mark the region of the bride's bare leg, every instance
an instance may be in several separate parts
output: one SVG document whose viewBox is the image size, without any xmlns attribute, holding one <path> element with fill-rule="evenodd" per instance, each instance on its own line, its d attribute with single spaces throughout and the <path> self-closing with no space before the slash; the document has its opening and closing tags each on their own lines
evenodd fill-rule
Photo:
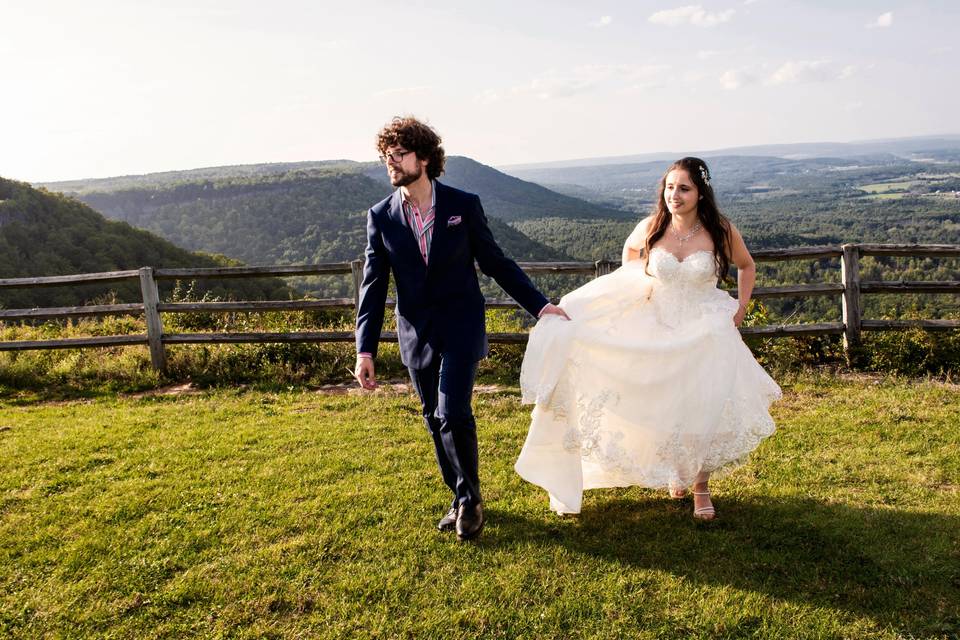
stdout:
<svg viewBox="0 0 960 640">
<path fill-rule="evenodd" d="M 709 473 L 700 472 L 697 477 L 693 488 L 694 502 L 694 517 L 703 520 L 712 520 L 717 516 L 711 500 L 708 484 L 709 478 Z"/>
</svg>

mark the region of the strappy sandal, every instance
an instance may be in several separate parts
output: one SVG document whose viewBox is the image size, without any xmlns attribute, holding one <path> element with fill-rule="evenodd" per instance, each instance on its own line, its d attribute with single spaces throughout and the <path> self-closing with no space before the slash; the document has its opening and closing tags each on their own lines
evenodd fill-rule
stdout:
<svg viewBox="0 0 960 640">
<path fill-rule="evenodd" d="M 687 489 L 683 487 L 669 487 L 669 495 L 671 499 L 679 500 L 685 498 L 687 495 Z"/>
<path fill-rule="evenodd" d="M 715 509 L 712 505 L 708 507 L 695 508 L 692 516 L 696 519 L 704 521 L 713 521 L 716 517 L 716 513 Z M 710 491 L 701 492 L 693 491 L 693 496 L 710 496 Z"/>
</svg>

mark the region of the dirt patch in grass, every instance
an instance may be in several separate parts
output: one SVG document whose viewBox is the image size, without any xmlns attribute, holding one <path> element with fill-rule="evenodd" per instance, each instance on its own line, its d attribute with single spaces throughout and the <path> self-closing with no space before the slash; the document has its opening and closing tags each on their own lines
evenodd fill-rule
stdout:
<svg viewBox="0 0 960 640">
<path fill-rule="evenodd" d="M 173 384 L 141 392 L 133 393 L 128 396 L 131 398 L 141 398 L 163 396 L 198 395 L 203 392 L 190 382 L 187 383 Z"/>
</svg>

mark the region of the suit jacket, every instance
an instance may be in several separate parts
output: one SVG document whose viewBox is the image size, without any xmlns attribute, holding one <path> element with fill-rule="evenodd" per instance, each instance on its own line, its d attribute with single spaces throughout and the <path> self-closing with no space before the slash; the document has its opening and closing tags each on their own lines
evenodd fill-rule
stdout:
<svg viewBox="0 0 960 640">
<path fill-rule="evenodd" d="M 418 369 L 427 368 L 435 355 L 445 352 L 478 360 L 487 355 L 488 347 L 485 326 L 485 305 L 476 274 L 475 263 L 527 311 L 536 316 L 548 301 L 535 287 L 514 261 L 505 256 L 493 237 L 478 196 L 435 182 L 435 217 L 428 264 L 424 264 L 417 242 L 405 219 L 399 189 L 368 211 L 365 262 L 356 323 L 356 351 L 376 354 L 383 323 L 389 273 L 393 272 L 397 293 L 396 317 L 401 358 L 406 366 Z"/>
</svg>

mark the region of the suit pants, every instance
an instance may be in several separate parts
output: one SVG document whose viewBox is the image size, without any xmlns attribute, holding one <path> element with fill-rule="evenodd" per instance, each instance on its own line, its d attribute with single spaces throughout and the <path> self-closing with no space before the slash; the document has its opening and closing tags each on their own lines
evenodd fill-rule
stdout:
<svg viewBox="0 0 960 640">
<path fill-rule="evenodd" d="M 441 353 L 436 355 L 430 365 L 423 369 L 409 369 L 411 380 L 422 404 L 424 421 L 433 441 L 437 460 L 443 480 L 454 494 L 453 507 L 479 504 L 481 500 L 478 471 L 478 450 L 476 426 L 471 406 L 472 394 L 478 363 L 467 357 Z"/>
</svg>

